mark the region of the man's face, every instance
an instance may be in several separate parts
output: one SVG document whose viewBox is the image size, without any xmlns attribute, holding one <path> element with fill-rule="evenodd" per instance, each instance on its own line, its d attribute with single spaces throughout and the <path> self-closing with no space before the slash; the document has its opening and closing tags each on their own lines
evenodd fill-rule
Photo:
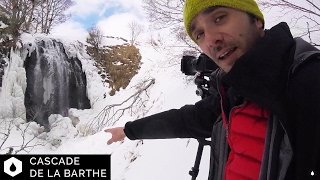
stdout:
<svg viewBox="0 0 320 180">
<path fill-rule="evenodd" d="M 192 20 L 190 28 L 193 37 L 197 42 L 202 51 L 208 56 L 222 69 L 227 73 L 228 73 L 234 64 L 236 60 L 255 44 L 256 41 L 264 35 L 263 24 L 260 20 L 256 19 L 252 22 L 246 12 L 241 11 L 229 8 L 219 7 L 212 7 L 214 8 L 209 8 L 201 12 Z"/>
</svg>

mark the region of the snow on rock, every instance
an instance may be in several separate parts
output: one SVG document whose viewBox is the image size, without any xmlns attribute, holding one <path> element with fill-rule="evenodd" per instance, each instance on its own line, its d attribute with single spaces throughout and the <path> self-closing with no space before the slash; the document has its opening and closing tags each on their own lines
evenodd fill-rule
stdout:
<svg viewBox="0 0 320 180">
<path fill-rule="evenodd" d="M 50 115 L 48 121 L 49 119 L 50 130 L 47 134 L 48 138 L 48 142 L 50 142 L 52 146 L 57 147 L 61 145 L 61 143 L 68 139 L 73 138 L 77 135 L 77 129 L 73 126 L 72 121 L 70 118 L 61 116 L 62 115 L 56 114 L 52 114 L 53 115 Z"/>
</svg>

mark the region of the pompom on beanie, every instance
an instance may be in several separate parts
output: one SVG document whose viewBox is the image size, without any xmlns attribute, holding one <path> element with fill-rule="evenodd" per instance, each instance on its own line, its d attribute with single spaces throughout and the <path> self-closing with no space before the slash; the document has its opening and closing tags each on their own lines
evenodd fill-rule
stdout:
<svg viewBox="0 0 320 180">
<path fill-rule="evenodd" d="M 228 7 L 250 13 L 257 17 L 258 18 L 264 23 L 264 17 L 257 4 L 254 0 L 186 0 L 184 7 L 183 15 L 184 17 L 184 25 L 187 33 L 192 40 L 196 42 L 192 37 L 190 30 L 190 26 L 191 22 L 195 16 L 203 10 L 209 8 L 209 7 L 218 6 Z"/>
</svg>

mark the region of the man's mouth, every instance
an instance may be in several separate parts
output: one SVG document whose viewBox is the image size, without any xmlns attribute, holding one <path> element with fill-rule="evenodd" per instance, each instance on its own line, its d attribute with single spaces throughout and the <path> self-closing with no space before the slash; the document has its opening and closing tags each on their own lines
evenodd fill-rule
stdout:
<svg viewBox="0 0 320 180">
<path fill-rule="evenodd" d="M 222 54 L 218 57 L 219 60 L 223 60 L 224 59 L 234 52 L 236 49 L 236 47 L 230 49 L 229 50 Z"/>
</svg>

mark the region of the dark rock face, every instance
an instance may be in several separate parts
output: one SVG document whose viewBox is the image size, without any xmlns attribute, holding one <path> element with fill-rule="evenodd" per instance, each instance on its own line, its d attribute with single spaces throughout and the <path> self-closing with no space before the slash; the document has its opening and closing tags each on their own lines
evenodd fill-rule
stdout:
<svg viewBox="0 0 320 180">
<path fill-rule="evenodd" d="M 87 109 L 91 108 L 89 99 L 87 98 L 86 85 L 86 78 L 85 74 L 82 70 L 82 66 L 80 60 L 75 57 L 67 58 L 63 44 L 54 40 L 49 40 L 47 41 L 41 40 L 36 43 L 36 48 L 30 55 L 26 57 L 24 64 L 26 70 L 27 82 L 27 86 L 25 94 L 25 99 L 26 115 L 27 121 L 35 121 L 46 128 L 48 128 L 48 117 L 52 114 L 60 114 L 63 116 L 68 116 L 68 108 Z"/>
<path fill-rule="evenodd" d="M 1 46 L 0 44 L 0 87 L 2 87 L 2 83 L 4 74 L 4 70 L 5 68 L 8 64 L 5 59 L 7 59 L 9 52 L 8 48 L 4 47 L 6 46 Z M 1 37 L 0 40 L 1 42 Z"/>
<path fill-rule="evenodd" d="M 0 87 L 2 87 L 2 83 L 4 74 L 4 67 L 8 65 L 7 64 L 6 61 L 0 58 Z M 1 53 L 0 55 L 1 57 Z"/>
</svg>

